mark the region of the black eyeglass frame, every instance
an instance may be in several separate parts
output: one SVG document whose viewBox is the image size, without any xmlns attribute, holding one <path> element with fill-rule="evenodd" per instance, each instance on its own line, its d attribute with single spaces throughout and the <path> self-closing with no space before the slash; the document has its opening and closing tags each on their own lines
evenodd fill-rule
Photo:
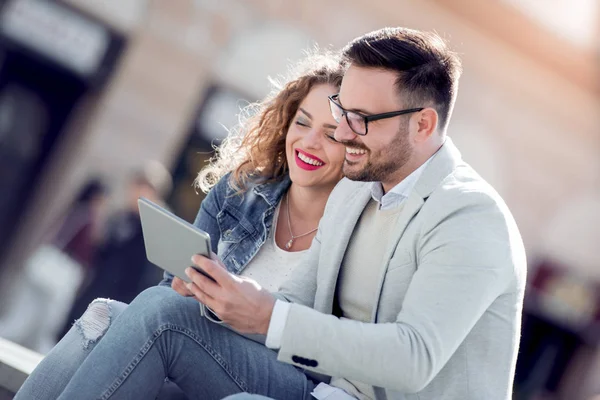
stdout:
<svg viewBox="0 0 600 400">
<path fill-rule="evenodd" d="M 421 111 L 425 109 L 424 107 L 401 110 L 370 115 L 364 115 L 358 112 L 350 110 L 347 110 L 338 103 L 337 100 L 339 97 L 339 93 L 334 95 L 328 96 L 330 103 L 338 107 L 342 112 L 341 118 L 345 116 L 349 127 L 351 128 L 354 133 L 360 136 L 365 136 L 368 132 L 368 122 L 375 121 L 383 119 L 391 118 L 397 116 Z M 365 126 L 365 133 L 360 133 L 355 130 L 350 123 L 347 116 L 349 112 L 357 115 L 363 118 Z M 338 123 L 341 121 L 337 121 Z M 333 115 L 333 109 L 332 112 Z"/>
</svg>

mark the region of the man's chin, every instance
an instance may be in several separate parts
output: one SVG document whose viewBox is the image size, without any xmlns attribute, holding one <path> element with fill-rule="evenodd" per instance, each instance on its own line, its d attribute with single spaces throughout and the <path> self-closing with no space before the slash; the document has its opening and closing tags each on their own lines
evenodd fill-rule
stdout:
<svg viewBox="0 0 600 400">
<path fill-rule="evenodd" d="M 355 181 L 368 181 L 364 173 L 364 169 L 353 163 L 347 161 L 344 163 L 343 172 L 344 176 L 349 179 Z"/>
</svg>

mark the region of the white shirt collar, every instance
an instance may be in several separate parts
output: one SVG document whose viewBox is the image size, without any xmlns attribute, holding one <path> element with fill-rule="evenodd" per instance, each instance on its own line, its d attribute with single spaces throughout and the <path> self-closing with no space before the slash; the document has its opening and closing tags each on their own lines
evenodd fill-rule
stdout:
<svg viewBox="0 0 600 400">
<path fill-rule="evenodd" d="M 372 199 L 380 203 L 380 208 L 385 209 L 392 208 L 400 203 L 409 196 L 416 183 L 431 160 L 431 156 L 429 159 L 398 184 L 392 188 L 389 192 L 384 194 L 381 182 L 373 182 L 371 188 Z"/>
</svg>

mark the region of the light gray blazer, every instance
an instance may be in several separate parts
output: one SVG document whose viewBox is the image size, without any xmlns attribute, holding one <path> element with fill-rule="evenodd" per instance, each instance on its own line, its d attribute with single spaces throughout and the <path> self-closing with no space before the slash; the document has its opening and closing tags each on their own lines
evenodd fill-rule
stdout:
<svg viewBox="0 0 600 400">
<path fill-rule="evenodd" d="M 371 197 L 370 184 L 343 179 L 331 194 L 317 234 L 305 260 L 281 288 L 277 296 L 292 303 L 283 334 L 278 360 L 304 368 L 306 372 L 356 380 L 373 385 L 378 399 L 407 399 L 510 400 L 519 340 L 522 305 L 526 275 L 526 259 L 523 243 L 514 220 L 500 196 L 465 162 L 451 140 L 447 140 L 423 172 L 405 204 L 393 236 L 380 239 L 390 241 L 384 265 L 364 265 L 380 275 L 377 300 L 369 323 L 340 319 L 331 315 L 338 273 L 357 220 Z"/>
</svg>

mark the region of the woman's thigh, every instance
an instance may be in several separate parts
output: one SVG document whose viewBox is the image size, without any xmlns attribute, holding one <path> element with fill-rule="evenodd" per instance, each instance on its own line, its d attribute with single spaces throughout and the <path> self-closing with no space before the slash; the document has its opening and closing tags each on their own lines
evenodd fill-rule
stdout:
<svg viewBox="0 0 600 400">
<path fill-rule="evenodd" d="M 146 290 L 137 297 L 114 324 L 103 339 L 84 363 L 63 394 L 65 399 L 70 395 L 79 394 L 94 398 L 128 398 L 135 395 L 150 398 L 156 394 L 158 382 L 167 377 L 175 382 L 192 398 L 220 399 L 228 395 L 240 392 L 249 392 L 265 394 L 277 398 L 307 398 L 315 385 L 302 372 L 291 365 L 279 362 L 275 352 L 201 316 L 199 304 L 195 299 L 182 297 L 169 288 L 154 287 Z M 85 378 L 94 375 L 94 381 Z"/>
</svg>

